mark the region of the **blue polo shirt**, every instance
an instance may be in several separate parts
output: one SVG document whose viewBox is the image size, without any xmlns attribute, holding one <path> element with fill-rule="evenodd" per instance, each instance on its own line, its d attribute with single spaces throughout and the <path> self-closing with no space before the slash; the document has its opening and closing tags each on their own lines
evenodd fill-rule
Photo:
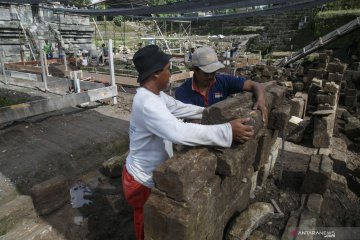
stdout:
<svg viewBox="0 0 360 240">
<path fill-rule="evenodd" d="M 215 78 L 216 80 L 210 87 L 208 94 L 207 104 L 206 101 L 205 96 L 202 95 L 197 91 L 193 87 L 191 78 L 186 80 L 181 86 L 176 89 L 175 96 L 176 99 L 182 101 L 182 102 L 204 107 L 208 107 L 215 103 L 216 103 L 225 99 L 232 94 L 241 92 L 243 88 L 244 83 L 246 80 L 245 78 L 228 75 L 220 74 L 216 74 Z"/>
</svg>

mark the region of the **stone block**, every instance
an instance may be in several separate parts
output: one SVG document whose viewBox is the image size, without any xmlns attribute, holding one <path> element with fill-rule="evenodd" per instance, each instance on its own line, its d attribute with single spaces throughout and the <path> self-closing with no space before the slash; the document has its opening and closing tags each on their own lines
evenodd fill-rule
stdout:
<svg viewBox="0 0 360 240">
<path fill-rule="evenodd" d="M 335 114 L 330 114 L 327 116 L 318 116 L 318 115 L 314 117 L 314 126 L 313 143 L 314 147 L 323 148 L 327 148 L 330 146 L 331 140 L 333 133 L 335 118 Z"/>
<path fill-rule="evenodd" d="M 270 174 L 273 170 L 278 157 L 280 146 L 281 148 L 282 138 L 277 137 L 276 142 L 275 142 L 271 149 L 270 158 L 269 156 L 270 164 Z"/>
<path fill-rule="evenodd" d="M 344 98 L 343 103 L 345 106 L 349 106 L 352 107 L 356 106 L 357 102 L 357 97 L 355 96 L 350 96 L 344 95 Z"/>
<path fill-rule="evenodd" d="M 36 217 L 32 200 L 30 196 L 20 195 L 13 200 L 0 206 L 0 233 L 2 234 L 8 232 L 15 224 L 23 219 L 23 218 L 28 217 Z"/>
<path fill-rule="evenodd" d="M 337 95 L 327 94 L 317 94 L 315 98 L 315 102 L 318 104 L 328 104 L 332 106 L 335 106 L 336 96 Z"/>
<path fill-rule="evenodd" d="M 0 236 L 3 240 L 67 240 L 62 234 L 57 231 L 57 229 L 45 222 L 39 219 L 29 219 L 25 218 L 20 222 L 12 229 L 4 235 Z"/>
<path fill-rule="evenodd" d="M 308 74 L 309 75 L 307 75 L 309 79 L 317 78 L 319 79 L 323 79 L 326 73 L 327 72 L 323 69 L 309 69 Z"/>
<path fill-rule="evenodd" d="M 251 179 L 251 184 L 252 184 L 251 186 L 250 195 L 253 194 L 256 189 L 257 185 L 258 181 L 257 183 L 258 175 L 259 171 L 255 171 L 252 176 Z"/>
<path fill-rule="evenodd" d="M 328 63 L 330 60 L 330 56 L 329 56 L 325 53 L 319 53 L 319 62 L 326 63 Z"/>
<path fill-rule="evenodd" d="M 318 92 L 318 91 L 322 89 L 322 86 L 316 83 L 312 83 L 309 88 L 308 93 L 308 104 L 311 105 L 315 105 L 315 102 L 316 96 Z"/>
<path fill-rule="evenodd" d="M 219 102 L 204 110 L 203 114 L 202 123 L 205 124 L 219 124 L 223 123 L 228 122 L 237 118 L 244 118 L 248 117 L 252 119 L 245 124 L 253 125 L 255 132 L 255 136 L 263 126 L 262 118 L 260 110 L 254 110 L 252 109 L 254 102 L 252 93 L 246 93 L 234 96 L 223 101 Z"/>
<path fill-rule="evenodd" d="M 146 240 L 169 239 L 179 240 L 184 239 L 192 239 L 188 237 L 190 234 L 188 229 L 194 221 L 191 217 L 190 209 L 184 204 L 176 201 L 163 195 L 157 194 L 154 190 L 144 206 L 144 233 Z"/>
<path fill-rule="evenodd" d="M 327 157 L 322 156 L 318 155 L 312 155 L 310 161 L 304 180 L 301 187 L 301 192 L 306 194 L 315 193 L 321 194 L 325 193 L 326 190 L 329 184 L 329 180 L 331 176 L 332 170 L 332 161 Z"/>
<path fill-rule="evenodd" d="M 281 132 L 285 129 L 290 118 L 291 106 L 290 104 L 287 104 L 280 107 L 274 109 L 270 112 L 268 124 L 268 128 L 270 129 L 279 130 L 281 136 Z"/>
<path fill-rule="evenodd" d="M 306 229 L 306 231 L 315 231 L 317 220 L 317 216 L 315 213 L 305 210 L 301 213 L 299 224 L 299 230 Z M 307 240 L 311 240 L 313 239 L 313 235 L 303 235 L 302 234 L 301 239 Z"/>
<path fill-rule="evenodd" d="M 273 99 L 272 106 L 275 107 L 282 105 L 284 103 L 285 97 L 288 91 L 289 90 L 285 87 L 280 86 L 276 86 L 271 88 L 267 91 L 273 95 Z"/>
<path fill-rule="evenodd" d="M 360 121 L 358 118 L 354 117 L 351 117 L 347 118 L 347 121 L 349 121 L 345 124 L 344 131 L 347 136 L 348 137 L 353 140 L 358 140 L 360 136 Z"/>
<path fill-rule="evenodd" d="M 263 135 L 259 138 L 258 143 L 255 159 L 253 166 L 255 171 L 259 170 L 266 162 L 268 162 L 269 157 L 271 149 L 271 148 L 275 142 L 278 136 L 278 131 L 271 130 L 269 129 L 265 129 Z"/>
<path fill-rule="evenodd" d="M 323 87 L 323 89 L 325 93 L 329 93 L 334 95 L 338 93 L 339 89 L 339 85 L 338 85 L 334 82 L 327 82 Z"/>
<path fill-rule="evenodd" d="M 328 81 L 331 82 L 339 83 L 341 82 L 343 78 L 343 74 L 337 73 L 329 73 L 328 76 Z"/>
<path fill-rule="evenodd" d="M 179 201 L 187 201 L 192 198 L 193 195 L 205 186 L 206 182 L 214 176 L 217 163 L 216 162 L 216 156 L 205 148 L 195 148 L 187 151 L 186 153 L 176 154 L 163 164 L 156 168 L 153 174 L 153 178 L 155 183 L 155 187 L 161 191 L 166 192 L 169 197 L 176 199 Z"/>
<path fill-rule="evenodd" d="M 300 213 L 295 211 L 292 211 L 288 220 L 284 231 L 282 235 L 281 240 L 288 240 L 296 237 L 297 228 L 300 216 Z"/>
<path fill-rule="evenodd" d="M 145 205 L 144 212 L 145 239 L 153 239 L 151 240 L 166 239 L 182 240 L 185 239 L 191 240 L 204 239 L 222 239 L 225 226 L 229 220 L 237 211 L 241 211 L 247 207 L 251 185 L 251 182 L 243 183 L 240 179 L 234 178 L 225 178 L 220 184 L 220 178 L 216 177 L 209 180 L 203 188 L 195 194 L 191 202 L 187 203 L 168 198 L 165 193 L 160 192 L 155 188 Z"/>
<path fill-rule="evenodd" d="M 296 143 L 300 143 L 303 139 L 304 133 L 310 122 L 294 116 L 292 116 L 289 121 L 286 131 L 286 137 L 287 141 L 293 142 Z"/>
<path fill-rule="evenodd" d="M 245 177 L 247 173 L 249 168 L 254 162 L 257 149 L 257 140 L 249 140 L 243 144 L 233 143 L 232 147 L 216 153 L 215 154 L 217 158 L 217 164 L 216 173 L 220 175 L 227 176 L 232 176 Z"/>
<path fill-rule="evenodd" d="M 303 118 L 305 107 L 305 100 L 303 98 L 299 98 L 295 97 L 290 100 L 291 110 L 290 114 L 291 116 L 295 116 L 301 118 Z"/>
<path fill-rule="evenodd" d="M 296 92 L 302 92 L 304 89 L 304 83 L 302 82 L 294 82 L 293 85 L 293 91 Z"/>
<path fill-rule="evenodd" d="M 14 199 L 17 195 L 16 187 L 11 181 L 11 180 L 6 177 L 0 172 L 0 205 L 1 205 Z"/>
<path fill-rule="evenodd" d="M 100 169 L 101 172 L 106 176 L 112 178 L 116 178 L 121 176 L 122 172 L 122 168 L 125 163 L 128 152 L 127 152 L 122 155 L 118 156 L 115 156 L 109 159 L 105 162 L 102 165 Z"/>
<path fill-rule="evenodd" d="M 263 232 L 256 230 L 249 236 L 248 240 L 261 240 L 259 239 L 264 240 L 277 240 L 279 239 L 275 236 L 271 234 Z"/>
<path fill-rule="evenodd" d="M 272 204 L 263 202 L 257 202 L 252 204 L 243 212 L 236 218 L 234 223 L 231 227 L 227 236 L 226 237 L 227 240 L 247 239 L 256 228 L 266 221 L 272 217 L 274 213 L 274 209 Z"/>
<path fill-rule="evenodd" d="M 335 107 L 330 105 L 331 104 L 326 103 L 324 104 L 320 104 L 317 106 L 317 110 L 321 110 L 319 111 L 324 110 L 334 110 Z"/>
<path fill-rule="evenodd" d="M 330 184 L 329 189 L 333 192 L 338 192 L 336 193 L 342 192 L 340 193 L 346 194 L 348 189 L 347 182 L 346 178 L 342 175 L 338 174 L 334 172 L 331 173 Z"/>
<path fill-rule="evenodd" d="M 334 62 L 330 62 L 328 65 L 326 70 L 330 73 L 338 73 L 343 74 L 345 71 L 347 67 L 347 65 L 345 64 L 338 63 Z"/>
<path fill-rule="evenodd" d="M 32 187 L 31 191 L 31 195 L 33 199 L 35 207 L 39 215 L 45 215 L 50 213 L 62 207 L 68 202 L 70 198 L 69 191 L 69 187 L 67 179 L 61 175 L 36 185 Z"/>
<path fill-rule="evenodd" d="M 306 208 L 310 211 L 317 214 L 320 214 L 322 205 L 323 199 L 322 195 L 315 193 L 308 195 L 308 199 L 306 204 Z"/>
</svg>

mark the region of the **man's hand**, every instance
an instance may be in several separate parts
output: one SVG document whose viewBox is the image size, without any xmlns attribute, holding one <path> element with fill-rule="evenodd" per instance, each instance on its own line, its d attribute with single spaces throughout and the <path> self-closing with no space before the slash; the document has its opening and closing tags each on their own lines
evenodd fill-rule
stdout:
<svg viewBox="0 0 360 240">
<path fill-rule="evenodd" d="M 240 119 L 236 119 L 229 122 L 231 124 L 233 135 L 233 139 L 234 141 L 243 142 L 252 138 L 254 134 L 254 127 L 249 125 L 245 125 L 245 123 L 250 121 L 250 118 L 238 118 Z"/>
<path fill-rule="evenodd" d="M 259 100 L 254 104 L 253 109 L 255 110 L 257 109 L 261 111 L 262 115 L 262 119 L 264 124 L 264 127 L 266 127 L 268 122 L 268 110 L 266 105 L 265 100 Z"/>
</svg>

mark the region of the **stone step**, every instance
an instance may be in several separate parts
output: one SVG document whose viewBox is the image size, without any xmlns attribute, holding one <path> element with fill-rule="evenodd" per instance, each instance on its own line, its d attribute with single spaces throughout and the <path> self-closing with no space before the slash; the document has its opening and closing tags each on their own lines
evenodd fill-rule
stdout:
<svg viewBox="0 0 360 240">
<path fill-rule="evenodd" d="M 51 226 L 38 218 L 31 218 L 29 219 L 25 219 L 18 223 L 15 228 L 10 231 L 4 235 L 0 236 L 0 240 L 65 240 L 66 238 L 55 229 Z"/>
<path fill-rule="evenodd" d="M 13 200 L 0 206 L 0 235 L 8 232 L 19 222 L 24 218 L 31 218 L 36 217 L 36 215 L 31 197 L 23 195 L 19 195 Z M 1 236 L 0 239 L 2 239 Z"/>
<path fill-rule="evenodd" d="M 6 177 L 1 173 L 0 174 L 0 206 L 12 200 L 16 197 L 17 194 L 15 186 L 11 183 L 11 180 Z"/>
</svg>

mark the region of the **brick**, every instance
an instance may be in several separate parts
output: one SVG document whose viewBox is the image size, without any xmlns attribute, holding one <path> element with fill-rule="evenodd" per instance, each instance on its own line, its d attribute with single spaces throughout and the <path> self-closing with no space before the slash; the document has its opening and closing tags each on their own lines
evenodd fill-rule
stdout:
<svg viewBox="0 0 360 240">
<path fill-rule="evenodd" d="M 343 74 L 337 73 L 329 73 L 328 77 L 328 81 L 331 82 L 339 83 L 341 82 L 343 78 Z"/>
<path fill-rule="evenodd" d="M 343 74 L 345 71 L 347 67 L 347 65 L 345 64 L 330 62 L 328 65 L 326 70 L 330 73 L 338 73 Z"/>
<path fill-rule="evenodd" d="M 330 188 L 332 192 L 340 192 L 344 194 L 346 194 L 348 189 L 347 182 L 346 178 L 343 176 L 332 171 L 330 180 L 330 184 L 329 188 Z"/>
<path fill-rule="evenodd" d="M 302 98 L 292 98 L 289 103 L 290 103 L 291 107 L 291 110 L 290 114 L 291 116 L 295 116 L 301 118 L 303 117 L 305 108 L 305 100 Z"/>
</svg>

